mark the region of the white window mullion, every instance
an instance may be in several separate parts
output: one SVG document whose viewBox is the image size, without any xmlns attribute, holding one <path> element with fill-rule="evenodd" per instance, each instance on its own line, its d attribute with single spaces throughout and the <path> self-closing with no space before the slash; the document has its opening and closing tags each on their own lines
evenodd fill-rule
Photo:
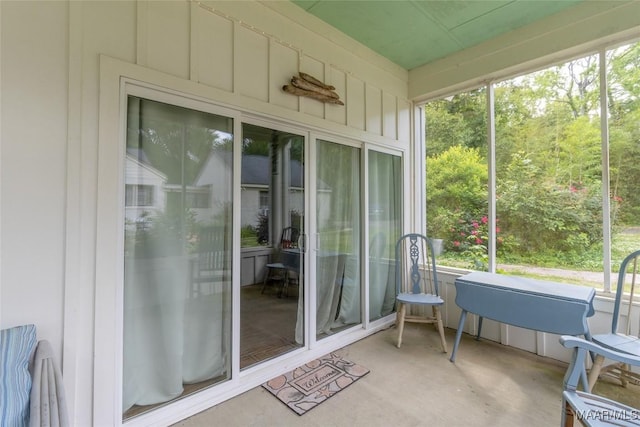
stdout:
<svg viewBox="0 0 640 427">
<path fill-rule="evenodd" d="M 241 282 L 240 278 L 241 264 L 241 245 L 234 245 L 234 255 L 232 258 L 232 314 L 232 326 L 231 355 L 232 359 L 231 368 L 231 380 L 236 382 L 239 377 L 240 367 L 240 302 L 241 298 L 240 293 Z M 241 188 L 242 124 L 240 119 L 237 116 L 234 121 L 234 125 L 233 130 L 234 134 L 233 167 L 233 195 L 232 197 L 233 203 L 232 236 L 240 236 L 241 222 Z"/>
<path fill-rule="evenodd" d="M 611 291 L 611 240 L 610 199 L 609 143 L 607 87 L 606 51 L 602 50 L 599 55 L 600 98 L 601 148 L 602 174 L 602 205 L 603 227 L 603 261 L 604 283 L 604 290 L 608 292 Z"/>
<path fill-rule="evenodd" d="M 496 272 L 496 226 L 497 222 L 496 217 L 496 160 L 495 121 L 495 93 L 493 83 L 488 83 L 486 87 L 487 93 L 486 99 L 487 105 L 487 126 L 488 160 L 488 212 L 489 228 L 488 251 L 488 272 Z"/>
</svg>

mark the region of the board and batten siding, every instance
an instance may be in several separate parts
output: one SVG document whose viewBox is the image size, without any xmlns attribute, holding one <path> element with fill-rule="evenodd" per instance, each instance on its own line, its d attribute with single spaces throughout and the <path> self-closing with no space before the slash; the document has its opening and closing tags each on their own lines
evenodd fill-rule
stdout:
<svg viewBox="0 0 640 427">
<path fill-rule="evenodd" d="M 298 7 L 294 5 L 272 5 L 268 2 L 140 2 L 137 6 L 136 47 L 136 61 L 139 65 L 206 85 L 219 90 L 264 103 L 263 113 L 282 116 L 284 109 L 299 113 L 293 120 L 314 125 L 321 123 L 315 120 L 308 122 L 305 118 L 320 119 L 326 123 L 338 125 L 331 130 L 339 132 L 342 127 L 365 132 L 360 139 L 381 137 L 376 142 L 409 141 L 411 124 L 410 119 L 411 104 L 407 98 L 407 71 L 398 68 L 379 57 L 372 63 L 350 52 L 348 48 L 307 28 L 301 23 L 289 21 L 281 12 L 282 7 Z M 284 92 L 281 87 L 299 72 L 305 72 L 334 87 L 345 105 L 325 104 L 313 99 L 295 96 Z M 357 43 L 343 36 L 345 44 Z M 357 50 L 367 49 L 358 45 Z M 356 138 L 356 132 L 349 135 Z"/>
</svg>

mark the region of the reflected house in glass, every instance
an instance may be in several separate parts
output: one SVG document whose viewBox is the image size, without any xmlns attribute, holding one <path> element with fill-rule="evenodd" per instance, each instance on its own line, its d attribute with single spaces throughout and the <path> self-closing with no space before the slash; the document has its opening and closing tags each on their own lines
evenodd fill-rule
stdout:
<svg viewBox="0 0 640 427">
<path fill-rule="evenodd" d="M 259 215 L 269 216 L 271 205 L 269 189 L 272 180 L 269 156 L 259 155 L 242 155 L 241 188 L 241 226 L 257 226 L 259 221 Z M 289 164 L 288 205 L 289 210 L 300 214 L 304 212 L 304 191 L 303 186 L 304 170 L 300 162 L 295 159 L 290 159 Z"/>
<path fill-rule="evenodd" d="M 146 227 L 150 219 L 155 216 L 157 212 L 163 211 L 166 201 L 164 186 L 168 177 L 152 166 L 149 161 L 143 150 L 135 148 L 128 148 L 126 157 L 125 168 L 125 220 L 128 227 Z"/>
<path fill-rule="evenodd" d="M 167 183 L 167 176 L 154 167 L 142 149 L 128 148 L 125 169 L 125 220 L 128 227 L 146 228 L 158 214 L 165 211 L 168 193 L 182 191 L 182 186 Z M 214 152 L 209 158 L 203 170 L 207 173 L 207 178 L 201 181 L 210 181 L 210 184 L 200 184 L 200 176 L 193 185 L 188 185 L 184 188 L 187 206 L 192 212 L 198 221 L 210 221 L 217 215 L 222 214 L 224 207 L 220 200 L 227 200 L 231 196 L 227 188 L 219 183 L 231 181 L 231 171 L 227 162 Z"/>
<path fill-rule="evenodd" d="M 152 165 L 142 149 L 128 148 L 125 168 L 126 194 L 126 221 L 128 225 L 136 224 L 140 227 L 147 223 L 159 212 L 164 210 L 167 192 L 176 191 L 176 186 L 167 184 L 167 177 Z M 232 154 L 227 152 L 223 153 L 212 151 L 193 183 L 185 188 L 188 205 L 198 221 L 210 221 L 223 213 L 224 207 L 220 200 L 229 200 L 231 196 L 229 186 L 219 184 L 231 182 L 232 176 L 231 166 Z M 244 155 L 242 161 L 241 226 L 258 226 L 259 214 L 268 214 L 270 209 L 264 202 L 264 192 L 268 193 L 271 180 L 268 156 Z M 289 205 L 291 212 L 304 213 L 304 195 L 303 190 L 304 168 L 298 160 L 290 160 Z M 321 182 L 319 186 L 319 198 L 324 202 L 320 204 L 322 211 L 329 211 L 330 190 L 326 184 Z"/>
<path fill-rule="evenodd" d="M 220 202 L 225 201 L 232 200 L 232 189 L 231 185 L 233 176 L 232 171 L 232 153 L 212 150 L 194 180 L 193 188 L 201 190 L 202 197 L 207 203 L 193 208 L 193 213 L 199 221 L 210 222 L 221 215 L 225 215 L 224 211 L 226 202 Z"/>
<path fill-rule="evenodd" d="M 270 207 L 265 201 L 264 193 L 268 193 L 271 179 L 268 156 L 254 155 L 243 155 L 242 159 L 241 186 L 241 226 L 257 226 L 259 221 L 259 215 L 269 215 Z M 212 205 L 208 210 L 200 209 L 196 210 L 198 215 L 204 215 L 206 211 L 209 216 L 216 214 L 216 200 L 221 199 L 219 192 L 224 190 L 215 185 L 222 179 L 230 179 L 230 171 L 229 164 L 231 155 L 229 154 L 223 157 L 212 155 L 205 164 L 194 184 L 194 188 L 208 188 Z M 304 212 L 304 191 L 303 187 L 304 169 L 300 162 L 296 160 L 290 160 L 289 207 L 290 211 L 301 214 Z M 330 190 L 326 184 L 320 182 L 321 194 L 320 199 L 328 202 Z M 329 209 L 328 203 L 321 203 L 323 211 Z"/>
</svg>

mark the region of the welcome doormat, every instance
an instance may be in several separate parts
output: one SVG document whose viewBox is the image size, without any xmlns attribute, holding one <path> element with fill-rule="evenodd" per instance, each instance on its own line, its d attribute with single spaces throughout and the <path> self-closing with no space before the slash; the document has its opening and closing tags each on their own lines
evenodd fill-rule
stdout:
<svg viewBox="0 0 640 427">
<path fill-rule="evenodd" d="M 368 369 L 349 361 L 334 353 L 331 353 L 297 368 L 273 379 L 261 385 L 299 415 L 302 415 L 328 399 L 369 373 Z"/>
</svg>

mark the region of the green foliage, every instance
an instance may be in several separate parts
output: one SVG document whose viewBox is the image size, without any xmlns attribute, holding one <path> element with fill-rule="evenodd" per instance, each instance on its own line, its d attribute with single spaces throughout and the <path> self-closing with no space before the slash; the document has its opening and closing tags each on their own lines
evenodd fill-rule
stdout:
<svg viewBox="0 0 640 427">
<path fill-rule="evenodd" d="M 430 185 L 427 189 L 427 207 L 434 208 L 442 207 L 449 210 L 457 209 L 465 211 L 475 211 L 485 206 L 487 202 L 487 165 L 476 148 L 466 148 L 456 145 L 439 155 L 427 158 L 427 181 Z"/>
<path fill-rule="evenodd" d="M 495 85 L 496 175 L 496 201 L 501 230 L 498 245 L 500 260 L 551 266 L 568 265 L 585 268 L 602 269 L 602 157 L 601 153 L 599 67 L 597 55 L 592 55 L 499 83 Z M 445 258 L 454 257 L 465 260 L 467 266 L 480 264 L 486 251 L 485 239 L 469 233 L 474 224 L 483 225 L 481 220 L 487 211 L 487 142 L 485 93 L 481 90 L 473 90 L 429 103 L 426 108 L 427 174 L 427 227 L 432 238 L 446 238 Z M 615 233 L 623 225 L 640 225 L 640 195 L 636 184 L 640 179 L 640 42 L 607 51 L 607 67 L 609 119 L 609 161 L 611 218 Z"/>
<path fill-rule="evenodd" d="M 146 157 L 145 161 L 166 176 L 167 184 L 178 184 L 193 183 L 213 150 L 226 150 L 231 152 L 233 146 L 228 143 L 231 129 L 227 120 L 215 115 L 135 97 L 129 97 L 129 116 L 127 122 L 127 148 L 134 148 L 143 152 Z M 138 116 L 140 110 L 146 111 L 142 122 Z"/>
<path fill-rule="evenodd" d="M 140 258 L 148 258 L 174 256 L 189 253 L 193 250 L 194 237 L 197 233 L 197 225 L 193 214 L 189 209 L 183 210 L 174 206 L 165 212 L 158 212 L 153 216 L 144 212 L 141 220 L 134 225 L 129 224 L 136 229 L 127 232 L 126 241 L 128 255 Z"/>
<path fill-rule="evenodd" d="M 558 143 L 558 160 L 556 173 L 557 181 L 571 184 L 575 182 L 582 183 L 589 183 L 601 181 L 602 172 L 600 154 L 601 150 L 600 125 L 599 120 L 593 120 L 586 116 L 582 116 L 572 121 L 565 126 L 561 136 L 562 140 Z"/>
<path fill-rule="evenodd" d="M 260 213 L 257 215 L 258 221 L 258 225 L 254 227 L 249 225 L 244 227 L 241 229 L 242 247 L 246 247 L 265 246 L 270 244 L 269 239 L 269 215 L 264 213 Z M 301 213 L 295 210 L 290 211 L 291 226 L 299 230 L 303 229 L 302 225 L 303 217 Z M 276 239 L 280 239 L 278 235 Z"/>
<path fill-rule="evenodd" d="M 426 169 L 428 186 L 427 191 L 427 208 L 429 232 L 432 237 L 437 238 L 446 234 L 452 225 L 452 217 L 451 213 L 455 210 L 475 214 L 486 211 L 487 197 L 487 183 L 488 175 L 486 162 L 480 155 L 477 149 L 453 146 L 441 154 L 427 158 Z"/>
<path fill-rule="evenodd" d="M 626 224 L 640 224 L 640 193 L 635 185 L 629 184 L 640 182 L 640 137 L 640 103 L 637 110 L 628 113 L 611 122 L 610 129 L 610 160 L 611 192 L 612 196 L 619 204 L 618 218 L 615 218 L 620 222 Z"/>
<path fill-rule="evenodd" d="M 474 216 L 467 212 L 457 210 L 452 213 L 452 225 L 445 237 L 445 246 L 447 251 L 460 253 L 464 257 L 471 262 L 470 268 L 478 270 L 487 270 L 488 260 L 489 226 L 489 221 L 487 215 Z M 498 245 L 502 243 L 502 237 L 497 238 Z M 499 227 L 496 227 L 496 234 L 500 231 Z"/>
<path fill-rule="evenodd" d="M 256 229 L 256 241 L 258 245 L 269 245 L 269 216 L 261 212 L 258 216 L 258 225 Z"/>
<path fill-rule="evenodd" d="M 503 178 L 498 185 L 497 192 L 500 196 L 497 202 L 497 209 L 500 214 L 504 232 L 509 235 L 518 251 L 523 253 L 534 252 L 543 252 L 549 250 L 568 252 L 584 250 L 584 248 L 602 240 L 602 225 L 599 186 L 587 187 L 570 186 L 566 187 L 558 186 L 556 182 L 549 180 L 541 169 L 536 166 L 523 153 L 516 153 Z"/>
<path fill-rule="evenodd" d="M 427 158 L 427 199 L 428 233 L 431 237 L 444 239 L 446 249 L 464 254 L 472 263 L 473 268 L 486 269 L 487 257 L 487 247 L 488 231 L 486 227 L 487 221 L 487 182 L 488 176 L 486 162 L 475 148 L 467 148 L 458 145 L 449 148 L 441 154 Z"/>
<path fill-rule="evenodd" d="M 246 225 L 241 228 L 241 247 L 253 247 L 257 245 L 256 243 L 258 240 L 256 228 L 250 225 Z"/>
<path fill-rule="evenodd" d="M 471 148 L 475 148 L 486 155 L 486 97 L 484 87 L 471 91 L 457 94 L 447 99 L 436 100 L 426 105 L 425 114 L 426 122 L 426 135 L 429 142 L 427 155 L 431 157 L 439 155 L 456 145 Z"/>
</svg>

